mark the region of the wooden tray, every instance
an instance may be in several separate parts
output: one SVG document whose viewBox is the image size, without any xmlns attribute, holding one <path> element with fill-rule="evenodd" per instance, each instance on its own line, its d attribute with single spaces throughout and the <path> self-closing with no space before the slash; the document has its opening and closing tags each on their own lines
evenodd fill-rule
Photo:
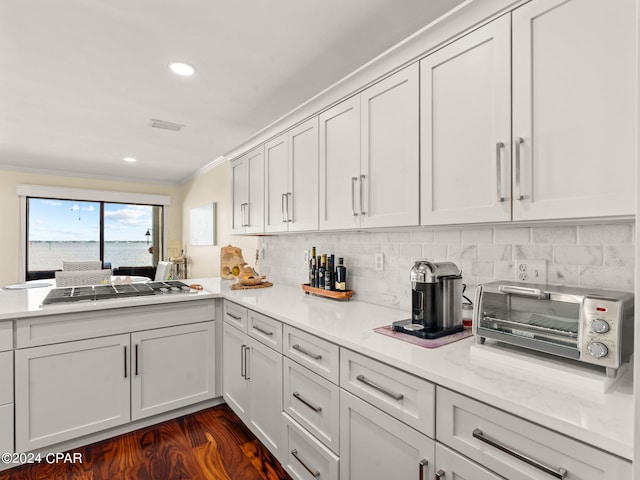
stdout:
<svg viewBox="0 0 640 480">
<path fill-rule="evenodd" d="M 273 283 L 264 281 L 266 282 L 264 282 L 254 285 L 242 285 L 239 283 L 235 283 L 230 286 L 231 291 L 232 290 L 240 290 L 251 289 L 264 288 L 273 286 Z"/>
<path fill-rule="evenodd" d="M 352 290 L 340 291 L 336 291 L 328 290 L 312 287 L 308 284 L 302 284 L 301 286 L 306 294 L 312 294 L 338 300 L 348 300 L 352 297 L 354 293 Z"/>
</svg>

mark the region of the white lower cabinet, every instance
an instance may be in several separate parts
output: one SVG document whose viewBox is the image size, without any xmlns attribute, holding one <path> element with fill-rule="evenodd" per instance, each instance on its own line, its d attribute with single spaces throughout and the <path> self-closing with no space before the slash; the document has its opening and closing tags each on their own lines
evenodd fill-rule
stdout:
<svg viewBox="0 0 640 480">
<path fill-rule="evenodd" d="M 135 420 L 175 409 L 215 397 L 215 331 L 213 322 L 205 322 L 200 324 L 186 325 L 134 333 L 131 337 L 133 358 L 132 367 L 131 418 Z"/>
<path fill-rule="evenodd" d="M 282 354 L 248 335 L 245 331 L 240 330 L 225 319 L 223 326 L 223 396 L 230 407 L 277 459 L 281 460 L 282 438 L 281 418 L 282 406 Z M 264 332 L 266 327 L 261 324 L 257 327 Z M 270 334 L 265 337 L 271 338 Z"/>
<path fill-rule="evenodd" d="M 14 453 L 14 403 L 4 405 L 0 406 L 0 453 Z"/>
<path fill-rule="evenodd" d="M 438 441 L 458 451 L 487 468 L 510 480 L 537 480 L 543 478 L 562 478 L 566 480 L 618 480 L 631 478 L 631 463 L 592 447 L 454 392 L 438 387 L 437 394 L 436 428 Z"/>
<path fill-rule="evenodd" d="M 112 336 L 24 349 L 15 351 L 15 385 L 16 451 L 25 452 L 130 422 L 130 334 Z"/>
<path fill-rule="evenodd" d="M 373 406 L 341 389 L 340 396 L 340 480 L 389 480 L 410 480 L 434 478 L 435 472 L 435 442 L 431 439 Z"/>
<path fill-rule="evenodd" d="M 282 428 L 284 445 L 281 464 L 295 480 L 311 480 L 315 479 L 330 480 L 339 480 L 339 458 L 285 413 L 282 413 Z"/>
<path fill-rule="evenodd" d="M 436 479 L 441 480 L 501 480 L 503 478 L 491 472 L 450 449 L 436 442 Z"/>
</svg>

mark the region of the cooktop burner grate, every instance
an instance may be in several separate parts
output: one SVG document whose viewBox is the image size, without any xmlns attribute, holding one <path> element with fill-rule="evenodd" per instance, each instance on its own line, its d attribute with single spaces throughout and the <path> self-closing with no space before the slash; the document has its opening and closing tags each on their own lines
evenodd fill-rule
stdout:
<svg viewBox="0 0 640 480">
<path fill-rule="evenodd" d="M 70 287 L 54 288 L 47 295 L 43 301 L 43 305 L 61 303 L 67 303 L 81 301 L 91 301 L 114 298 L 125 298 L 137 296 L 141 296 L 158 295 L 177 292 L 188 293 L 190 290 L 189 286 L 179 281 L 169 281 L 165 282 L 153 282 L 115 285 L 103 285 Z"/>
</svg>

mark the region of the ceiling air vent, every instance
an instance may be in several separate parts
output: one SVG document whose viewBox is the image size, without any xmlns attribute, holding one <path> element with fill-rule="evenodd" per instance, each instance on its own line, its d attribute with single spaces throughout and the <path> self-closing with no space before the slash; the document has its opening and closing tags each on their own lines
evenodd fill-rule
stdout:
<svg viewBox="0 0 640 480">
<path fill-rule="evenodd" d="M 174 131 L 180 131 L 185 125 L 174 123 L 156 119 L 151 119 L 151 127 L 157 128 Z"/>
</svg>

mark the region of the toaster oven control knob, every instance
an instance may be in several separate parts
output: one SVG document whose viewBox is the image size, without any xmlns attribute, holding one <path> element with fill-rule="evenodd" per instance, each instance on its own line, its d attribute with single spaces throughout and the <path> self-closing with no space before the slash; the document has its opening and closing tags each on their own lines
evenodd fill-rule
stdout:
<svg viewBox="0 0 640 480">
<path fill-rule="evenodd" d="M 593 342 L 588 345 L 588 350 L 591 355 L 597 358 L 601 358 L 606 356 L 608 353 L 608 348 L 603 343 L 597 342 Z"/>
<path fill-rule="evenodd" d="M 603 334 L 609 331 L 610 327 L 608 323 L 605 320 L 601 319 L 594 319 L 591 323 L 591 329 L 593 332 Z"/>
</svg>

